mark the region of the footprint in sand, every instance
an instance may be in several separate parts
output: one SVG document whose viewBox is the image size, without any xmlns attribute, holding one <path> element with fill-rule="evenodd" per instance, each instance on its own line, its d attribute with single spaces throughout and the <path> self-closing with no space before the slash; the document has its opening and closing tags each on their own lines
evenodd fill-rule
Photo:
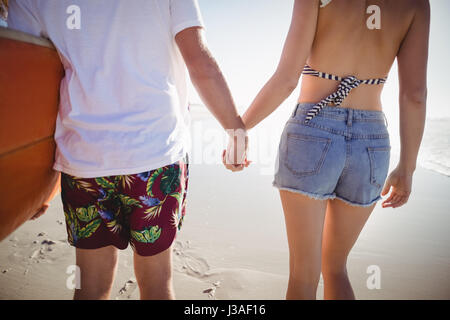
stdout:
<svg viewBox="0 0 450 320">
<path fill-rule="evenodd" d="M 40 260 L 46 260 L 46 252 L 54 251 L 53 250 L 56 243 L 56 242 L 50 239 L 45 239 L 39 243 L 41 244 L 41 245 L 39 249 L 34 250 L 29 256 L 30 260 L 39 263 Z M 36 244 L 38 243 L 35 239 L 32 244 Z M 43 235 L 39 235 L 37 236 L 41 236 Z"/>
<path fill-rule="evenodd" d="M 41 244 L 42 245 L 45 247 L 46 247 L 47 251 L 52 251 L 53 249 L 53 245 L 57 244 L 56 243 L 55 241 L 48 239 L 46 239 L 42 241 Z"/>
<path fill-rule="evenodd" d="M 174 263 L 177 267 L 178 271 L 185 273 L 189 275 L 197 278 L 201 278 L 205 276 L 206 272 L 210 270 L 207 260 L 199 256 L 194 252 L 190 250 L 190 243 L 186 242 L 176 241 L 173 249 L 174 255 Z"/>
<path fill-rule="evenodd" d="M 130 280 L 127 280 L 123 287 L 119 290 L 117 297 L 116 295 L 116 300 L 126 299 L 130 299 L 132 294 L 136 289 L 137 288 L 137 284 L 136 280 L 132 279 L 128 279 Z"/>
<path fill-rule="evenodd" d="M 39 261 L 36 259 L 45 259 L 45 254 L 43 249 L 41 248 L 39 249 L 37 249 L 33 251 L 29 258 L 33 260 Z"/>
<path fill-rule="evenodd" d="M 212 284 L 212 287 L 206 289 L 202 292 L 208 294 L 208 297 L 215 300 L 216 299 L 215 292 L 216 294 L 216 289 L 220 287 L 220 281 L 217 281 Z"/>
</svg>

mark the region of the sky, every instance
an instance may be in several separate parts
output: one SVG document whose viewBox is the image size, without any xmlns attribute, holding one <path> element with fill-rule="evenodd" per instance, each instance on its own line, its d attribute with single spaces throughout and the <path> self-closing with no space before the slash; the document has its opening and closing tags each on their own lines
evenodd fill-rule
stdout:
<svg viewBox="0 0 450 320">
<path fill-rule="evenodd" d="M 278 63 L 285 38 L 289 27 L 294 0 L 198 0 L 204 18 L 208 45 L 219 64 L 227 80 L 236 102 L 240 111 L 244 111 L 274 71 Z M 428 118 L 450 117 L 450 108 L 447 102 L 450 81 L 447 77 L 450 71 L 450 45 L 448 33 L 450 29 L 450 0 L 430 0 L 431 8 L 431 21 L 430 44 L 428 72 Z M 386 115 L 396 123 L 398 119 L 398 82 L 396 64 L 394 64 L 383 92 L 382 99 Z M 271 118 L 276 121 L 280 118 L 285 118 L 295 106 L 295 102 L 299 92 L 299 87 L 280 107 Z M 195 103 L 202 102 L 191 87 L 191 101 Z"/>
</svg>

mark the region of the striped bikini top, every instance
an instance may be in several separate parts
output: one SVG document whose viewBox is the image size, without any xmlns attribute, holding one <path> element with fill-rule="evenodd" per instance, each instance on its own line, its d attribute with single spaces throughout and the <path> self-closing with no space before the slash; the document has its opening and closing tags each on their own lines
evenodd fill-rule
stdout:
<svg viewBox="0 0 450 320">
<path fill-rule="evenodd" d="M 358 79 L 354 76 L 341 77 L 326 73 L 314 70 L 309 65 L 305 65 L 302 74 L 309 75 L 332 80 L 340 81 L 338 89 L 327 97 L 322 100 L 311 108 L 307 113 L 305 120 L 305 122 L 309 122 L 313 118 L 326 106 L 330 103 L 334 103 L 336 106 L 340 106 L 345 98 L 347 97 L 351 90 L 357 87 L 362 84 L 375 85 L 382 84 L 386 82 L 387 78 L 370 79 L 362 80 Z"/>
</svg>

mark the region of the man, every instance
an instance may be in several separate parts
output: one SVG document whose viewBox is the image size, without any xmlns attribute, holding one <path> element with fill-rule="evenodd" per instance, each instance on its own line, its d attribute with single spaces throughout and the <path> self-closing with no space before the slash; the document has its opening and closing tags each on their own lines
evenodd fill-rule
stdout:
<svg viewBox="0 0 450 320">
<path fill-rule="evenodd" d="M 61 81 L 60 104 L 55 135 L 57 146 L 54 169 L 62 172 L 62 196 L 69 242 L 76 247 L 76 262 L 81 272 L 81 288 L 75 291 L 74 299 L 108 299 L 116 270 L 118 249 L 124 249 L 130 241 L 134 251 L 134 268 L 142 299 L 174 299 L 171 269 L 171 246 L 184 215 L 188 176 L 186 154 L 188 150 L 189 128 L 187 123 L 188 105 L 184 70 L 186 65 L 193 83 L 205 104 L 226 130 L 238 130 L 245 136 L 244 126 L 235 106 L 224 77 L 203 40 L 203 23 L 196 0 L 136 0 L 132 1 L 110 0 L 67 0 L 51 1 L 16 0 L 9 3 L 8 27 L 51 39 L 56 47 L 65 69 L 65 76 Z M 236 148 L 236 137 L 231 133 L 230 141 L 227 168 L 240 171 L 243 166 L 244 150 Z"/>
</svg>

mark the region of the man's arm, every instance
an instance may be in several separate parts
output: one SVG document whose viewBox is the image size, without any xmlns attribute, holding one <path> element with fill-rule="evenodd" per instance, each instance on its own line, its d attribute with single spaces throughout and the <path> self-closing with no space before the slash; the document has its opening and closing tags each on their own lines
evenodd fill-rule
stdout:
<svg viewBox="0 0 450 320">
<path fill-rule="evenodd" d="M 218 65 L 208 49 L 203 37 L 203 29 L 194 27 L 188 28 L 178 33 L 175 37 L 176 42 L 180 50 L 188 69 L 191 80 L 206 106 L 220 123 L 224 129 L 243 129 L 244 125 L 239 115 L 227 84 L 223 75 Z"/>
<path fill-rule="evenodd" d="M 226 154 L 224 153 L 223 160 L 226 167 L 233 171 L 241 171 L 246 163 L 247 141 L 244 124 L 237 110 L 228 86 L 224 77 L 218 65 L 207 47 L 203 37 L 203 29 L 196 27 L 192 27 L 179 32 L 175 37 L 176 42 L 180 50 L 189 71 L 191 80 L 204 103 L 214 116 L 220 123 L 230 136 L 230 140 Z"/>
</svg>

